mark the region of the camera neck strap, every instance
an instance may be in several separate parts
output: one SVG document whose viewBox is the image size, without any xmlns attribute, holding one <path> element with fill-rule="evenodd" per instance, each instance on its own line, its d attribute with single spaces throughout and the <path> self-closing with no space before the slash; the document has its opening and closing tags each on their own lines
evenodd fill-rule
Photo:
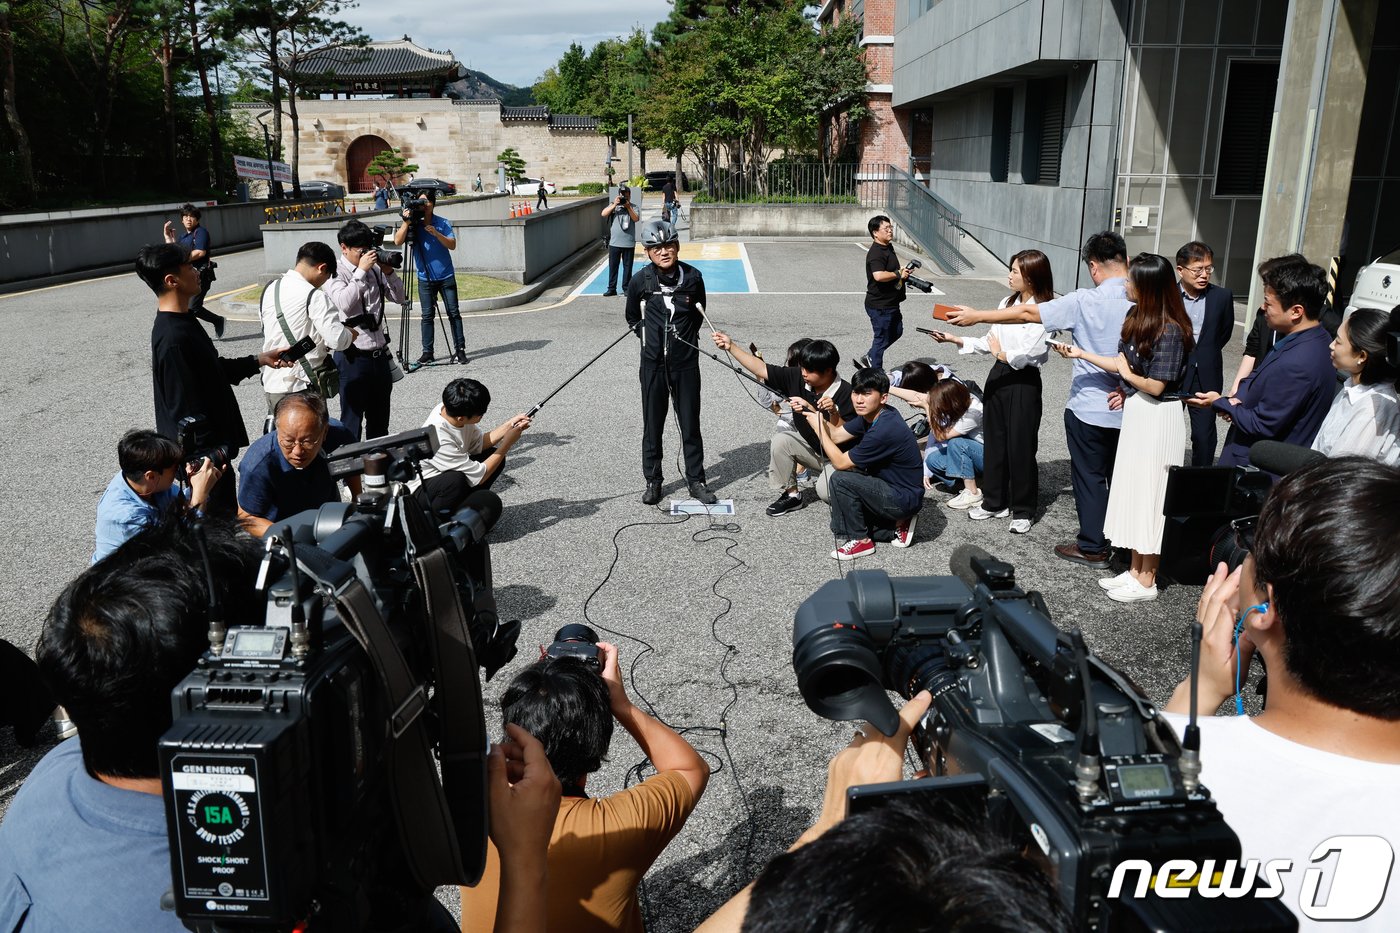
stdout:
<svg viewBox="0 0 1400 933">
<path fill-rule="evenodd" d="M 280 286 L 282 279 L 278 278 L 271 286 L 273 293 L 276 317 L 284 336 L 287 340 L 290 348 L 300 340 L 294 335 L 287 322 L 280 304 Z M 319 385 L 315 375 L 303 355 L 298 362 L 308 381 L 310 387 L 315 388 Z M 308 324 L 309 322 L 309 295 L 308 297 Z M 266 288 L 262 297 L 265 299 L 266 293 Z"/>
<path fill-rule="evenodd" d="M 449 807 L 435 767 L 427 727 L 428 692 L 413 672 L 364 583 L 356 580 L 335 597 L 340 618 L 368 655 L 385 692 L 386 706 L 390 714 L 387 759 L 391 803 L 406 859 L 416 881 L 425 887 L 475 882 L 479 876 L 467 877 L 452 827 Z"/>
</svg>

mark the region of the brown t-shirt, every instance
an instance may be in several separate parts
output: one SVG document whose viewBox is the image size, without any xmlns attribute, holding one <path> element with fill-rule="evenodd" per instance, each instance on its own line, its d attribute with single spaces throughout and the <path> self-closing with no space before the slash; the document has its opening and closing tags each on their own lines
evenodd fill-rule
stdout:
<svg viewBox="0 0 1400 933">
<path fill-rule="evenodd" d="M 697 802 L 687 780 L 677 771 L 659 773 L 636 786 L 601 799 L 565 797 L 562 801 L 548 850 L 548 929 L 579 933 L 598 931 L 643 932 L 637 887 L 646 871 L 684 824 Z M 494 929 L 500 881 L 500 862 L 494 843 L 488 843 L 487 861 L 481 882 L 474 888 L 462 888 L 462 929 L 467 933 L 480 933 Z"/>
</svg>

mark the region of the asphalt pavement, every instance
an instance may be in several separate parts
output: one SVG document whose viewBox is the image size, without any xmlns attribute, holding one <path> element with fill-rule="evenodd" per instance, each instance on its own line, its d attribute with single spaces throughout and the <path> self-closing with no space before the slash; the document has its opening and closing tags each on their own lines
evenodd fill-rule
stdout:
<svg viewBox="0 0 1400 933">
<path fill-rule="evenodd" d="M 499 490 L 506 510 L 491 536 L 501 616 L 523 620 L 520 657 L 485 688 L 493 703 L 507 680 L 565 623 L 586 621 L 620 646 L 632 698 L 683 730 L 716 768 L 697 812 L 656 864 L 644 887 L 650 930 L 689 930 L 792 842 L 818 813 L 828 759 L 851 738 L 852 724 L 823 721 L 799 697 L 790 661 L 793 612 L 816 588 L 854 566 L 904 576 L 948 573 L 948 557 L 958 544 L 976 544 L 1015 565 L 1020 583 L 1043 593 L 1057 625 L 1082 627 L 1090 646 L 1129 674 L 1155 702 L 1163 702 L 1187 668 L 1187 635 L 1199 588 L 1168 586 L 1157 601 L 1126 606 L 1107 601 L 1095 580 L 1103 573 L 1059 561 L 1050 549 L 1077 529 L 1061 410 L 1068 391 L 1070 363 L 1053 355 L 1044 370 L 1045 406 L 1040 435 L 1041 503 L 1032 532 L 1013 537 L 1002 520 L 974 523 L 930 493 L 909 550 L 881 545 L 876 555 L 844 567 L 832 561 L 828 509 L 811 496 L 806 509 L 771 519 L 763 511 L 774 495 L 764 477 L 775 416 L 751 399 L 750 386 L 711 360 L 702 360 L 705 461 L 711 488 L 735 504 L 734 518 L 674 517 L 642 504 L 637 347 L 628 338 L 548 402 L 510 456 Z M 148 343 L 154 298 L 133 273 L 0 297 L 7 378 L 0 385 L 9 430 L 0 451 L 0 507 L 7 546 L 0 557 L 0 636 L 32 651 L 47 609 L 62 586 L 89 564 L 96 502 L 116 469 L 116 440 L 129 428 L 154 426 Z M 528 306 L 467 318 L 468 365 L 424 367 L 394 387 L 391 429 L 420 426 L 454 376 L 479 378 L 492 392 L 486 426 L 528 409 L 624 330 L 623 299 L 573 295 L 596 269 L 602 254 Z M 869 323 L 862 309 L 864 240 L 751 239 L 741 244 L 757 293 L 711 294 L 708 311 L 715 326 L 779 359 L 798 336 L 827 337 L 841 350 L 843 375 L 869 345 Z M 912 330 L 930 321 L 932 299 L 913 292 L 903 308 L 909 332 L 887 353 L 887 366 L 915 358 L 948 362 L 961 374 L 985 382 L 989 358 L 963 355 Z M 990 308 L 1006 293 L 1004 275 L 983 261 L 972 276 L 942 276 L 927 262 L 922 272 L 954 303 Z M 596 795 L 621 788 L 642 755 L 620 730 L 604 769 L 588 783 Z M 6 805 L 41 753 L 17 749 L 7 731 L 0 739 L 0 808 Z M 253 251 L 221 256 L 215 294 L 257 283 L 263 256 Z M 256 322 L 233 319 L 218 347 L 225 357 L 256 352 L 262 340 Z M 235 388 L 251 437 L 260 434 L 264 403 L 256 379 Z M 666 496 L 686 496 L 673 421 L 665 439 Z M 1238 362 L 1238 347 L 1227 352 L 1227 372 Z"/>
</svg>

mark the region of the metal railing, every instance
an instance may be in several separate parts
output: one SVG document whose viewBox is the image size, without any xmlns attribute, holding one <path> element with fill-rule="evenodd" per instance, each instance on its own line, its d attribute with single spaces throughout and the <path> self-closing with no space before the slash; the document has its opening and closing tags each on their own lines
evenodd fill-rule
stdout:
<svg viewBox="0 0 1400 933">
<path fill-rule="evenodd" d="M 869 180 L 876 177 L 883 186 L 884 166 L 876 164 L 834 163 L 801 163 L 778 161 L 764 166 L 762 170 L 717 169 L 709 179 L 700 178 L 700 203 L 798 203 L 821 204 L 870 204 Z"/>
<path fill-rule="evenodd" d="M 900 221 L 905 232 L 927 252 L 942 271 L 948 274 L 958 274 L 972 269 L 971 263 L 962 256 L 958 247 L 961 222 L 959 211 L 905 171 L 887 164 L 884 174 L 884 206 L 887 213 Z"/>
<path fill-rule="evenodd" d="M 344 198 L 328 200 L 292 202 L 269 206 L 264 209 L 265 223 L 274 224 L 313 219 L 323 219 L 344 214 L 346 210 Z"/>
</svg>

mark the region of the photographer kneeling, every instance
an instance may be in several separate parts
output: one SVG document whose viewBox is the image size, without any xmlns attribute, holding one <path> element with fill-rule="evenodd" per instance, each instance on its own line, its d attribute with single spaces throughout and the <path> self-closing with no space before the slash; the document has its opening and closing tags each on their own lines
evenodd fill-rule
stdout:
<svg viewBox="0 0 1400 933">
<path fill-rule="evenodd" d="M 354 441 L 349 431 L 338 425 L 330 425 L 326 401 L 314 392 L 304 391 L 285 396 L 275 405 L 275 429 L 252 443 L 242 462 L 243 477 L 238 490 L 238 516 L 250 533 L 260 536 L 275 523 L 298 513 L 340 500 L 339 491 L 323 452 Z M 346 484 L 354 496 L 360 493 L 360 476 L 347 477 Z"/>
<path fill-rule="evenodd" d="M 623 689 L 616 647 L 598 643 L 602 671 L 575 657 L 547 657 L 518 674 L 502 695 L 502 714 L 508 729 L 515 724 L 540 737 L 564 793 L 549 846 L 548 929 L 574 931 L 615 930 L 642 933 L 643 923 L 636 888 L 652 863 L 684 825 L 704 790 L 711 771 L 705 761 L 678 733 L 634 706 Z M 598 770 L 609 749 L 614 719 L 631 734 L 658 772 L 639 784 L 603 798 L 589 799 L 584 790 L 589 774 Z M 489 849 L 486 870 L 478 887 L 461 889 L 465 931 L 490 923 L 497 913 L 496 882 L 500 862 L 494 843 Z"/>
<path fill-rule="evenodd" d="M 1200 715 L 1202 781 L 1241 840 L 1243 859 L 1292 859 L 1292 870 L 1282 874 L 1285 903 L 1297 912 L 1303 929 L 1328 927 L 1310 920 L 1366 918 L 1369 930 L 1400 930 L 1400 893 L 1362 905 L 1386 891 L 1359 891 L 1367 859 L 1343 852 L 1336 863 L 1326 905 L 1309 904 L 1305 876 L 1320 843 L 1341 836 L 1378 838 L 1389 843 L 1391 860 L 1400 839 L 1400 813 L 1394 802 L 1400 784 L 1400 550 L 1400 470 L 1360 457 L 1331 459 L 1292 472 L 1273 487 L 1259 515 L 1250 556 L 1232 573 L 1221 563 L 1202 593 L 1196 617 L 1203 626 L 1197 711 Z M 1256 650 L 1267 665 L 1266 707 L 1258 716 L 1217 717 L 1210 715 L 1229 698 Z M 1179 685 L 1165 709 L 1180 730 L 1191 710 L 1189 683 Z M 1383 856 L 1373 842 L 1368 852 L 1376 865 Z"/>
</svg>

